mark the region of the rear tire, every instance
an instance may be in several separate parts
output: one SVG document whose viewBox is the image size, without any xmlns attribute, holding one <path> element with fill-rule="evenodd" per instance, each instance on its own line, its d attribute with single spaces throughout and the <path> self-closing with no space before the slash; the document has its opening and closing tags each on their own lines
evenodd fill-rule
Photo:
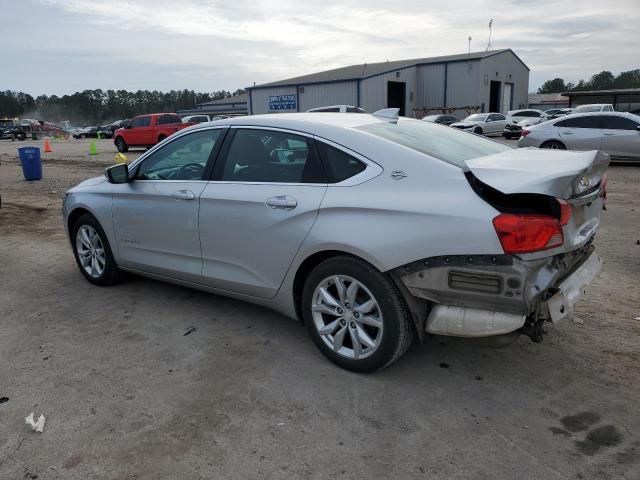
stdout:
<svg viewBox="0 0 640 480">
<path fill-rule="evenodd" d="M 549 141 L 547 141 L 542 144 L 540 148 L 551 149 L 566 150 L 566 146 L 561 142 L 553 140 Z"/>
<path fill-rule="evenodd" d="M 362 260 L 347 256 L 338 256 L 322 262 L 309 275 L 304 285 L 302 299 L 302 312 L 309 334 L 316 345 L 329 360 L 343 368 L 358 372 L 370 372 L 390 365 L 406 351 L 413 341 L 414 333 L 407 309 L 397 288 L 390 278 Z"/>
<path fill-rule="evenodd" d="M 117 150 L 121 153 L 125 153 L 128 151 L 128 147 L 126 143 L 122 137 L 117 137 L 115 141 L 115 143 Z"/>
<path fill-rule="evenodd" d="M 481 135 L 483 134 L 483 132 L 482 128 L 478 127 L 476 127 L 473 132 L 474 134 Z"/>
<path fill-rule="evenodd" d="M 164 135 L 160 135 L 158 138 L 158 143 L 160 143 L 166 139 L 167 137 Z"/>
<path fill-rule="evenodd" d="M 89 214 L 83 214 L 75 222 L 71 230 L 71 240 L 76 262 L 83 276 L 91 283 L 101 286 L 107 286 L 118 282 L 121 278 L 122 274 L 117 266 L 105 233 L 96 218 Z"/>
</svg>

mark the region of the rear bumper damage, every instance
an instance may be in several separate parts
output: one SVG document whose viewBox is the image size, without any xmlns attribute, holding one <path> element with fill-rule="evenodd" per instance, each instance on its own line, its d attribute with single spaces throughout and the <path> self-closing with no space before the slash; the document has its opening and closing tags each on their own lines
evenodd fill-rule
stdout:
<svg viewBox="0 0 640 480">
<path fill-rule="evenodd" d="M 413 311 L 418 328 L 424 333 L 471 337 L 483 337 L 511 333 L 519 330 L 527 334 L 535 341 L 541 341 L 542 324 L 545 320 L 557 322 L 571 314 L 574 306 L 584 293 L 585 288 L 599 273 L 602 262 L 591 244 L 572 252 L 530 261 L 514 255 L 484 255 L 437 257 L 414 262 L 395 270 L 392 275 L 402 283 L 402 290 L 416 299 L 424 300 L 428 306 L 419 320 Z"/>
</svg>

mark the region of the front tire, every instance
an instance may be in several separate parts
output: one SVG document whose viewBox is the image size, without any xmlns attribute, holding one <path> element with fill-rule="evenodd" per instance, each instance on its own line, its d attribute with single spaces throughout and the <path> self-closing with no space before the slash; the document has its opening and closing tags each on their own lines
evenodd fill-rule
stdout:
<svg viewBox="0 0 640 480">
<path fill-rule="evenodd" d="M 558 141 L 552 140 L 551 141 L 547 141 L 542 144 L 540 148 L 551 149 L 566 150 L 566 146 L 562 143 Z"/>
<path fill-rule="evenodd" d="M 115 141 L 115 143 L 117 150 L 121 153 L 125 153 L 128 151 L 128 147 L 126 143 L 122 137 L 117 137 Z"/>
<path fill-rule="evenodd" d="M 158 143 L 160 143 L 166 139 L 167 137 L 164 135 L 159 135 L 158 139 Z"/>
<path fill-rule="evenodd" d="M 390 278 L 362 260 L 346 256 L 340 256 L 324 261 L 313 270 L 305 282 L 302 298 L 302 310 L 305 323 L 315 344 L 330 361 L 346 369 L 358 372 L 369 372 L 388 366 L 400 357 L 412 343 L 414 334 L 407 309 L 398 290 Z"/>
<path fill-rule="evenodd" d="M 478 127 L 476 127 L 473 132 L 475 134 L 479 135 L 483 135 L 483 131 L 482 128 Z"/>
<path fill-rule="evenodd" d="M 78 218 L 71 231 L 71 239 L 76 262 L 83 276 L 91 283 L 101 286 L 107 286 L 116 283 L 121 278 L 121 273 L 116 264 L 106 236 L 98 221 L 91 214 L 84 214 Z"/>
</svg>

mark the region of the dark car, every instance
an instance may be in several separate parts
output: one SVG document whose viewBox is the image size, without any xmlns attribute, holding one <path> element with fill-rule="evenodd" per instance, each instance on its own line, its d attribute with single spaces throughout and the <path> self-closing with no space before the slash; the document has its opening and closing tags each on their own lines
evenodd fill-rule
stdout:
<svg viewBox="0 0 640 480">
<path fill-rule="evenodd" d="M 97 136 L 100 138 L 112 138 L 113 136 L 113 131 L 115 131 L 111 129 L 111 124 L 107 124 L 109 125 L 103 125 L 98 127 L 97 132 Z"/>
<path fill-rule="evenodd" d="M 99 127 L 86 127 L 81 129 L 80 129 L 73 133 L 73 138 L 78 139 L 93 138 L 97 138 L 98 128 Z"/>
<path fill-rule="evenodd" d="M 17 139 L 20 140 L 26 140 L 27 134 L 20 124 L 20 123 L 7 119 L 3 119 L 5 120 L 0 120 L 0 139 L 9 139 L 13 141 Z"/>
<path fill-rule="evenodd" d="M 437 115 L 431 115 L 423 117 L 422 120 L 428 122 L 436 123 L 448 126 L 456 122 L 459 122 L 460 120 L 454 116 L 450 115 L 439 114 Z"/>
</svg>

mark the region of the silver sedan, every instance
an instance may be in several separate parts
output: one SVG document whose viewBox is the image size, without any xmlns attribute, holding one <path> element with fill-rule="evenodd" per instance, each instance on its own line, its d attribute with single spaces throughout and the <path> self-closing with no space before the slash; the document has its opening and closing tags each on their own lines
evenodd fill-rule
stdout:
<svg viewBox="0 0 640 480">
<path fill-rule="evenodd" d="M 576 153 L 514 149 L 493 141 L 427 122 L 391 116 L 387 113 L 378 115 L 317 113 L 265 115 L 202 123 L 174 134 L 132 163 L 110 167 L 103 178 L 92 178 L 67 191 L 63 205 L 64 221 L 79 270 L 94 285 L 111 285 L 126 271 L 248 301 L 274 309 L 305 323 L 315 344 L 331 361 L 354 371 L 369 371 L 389 365 L 401 356 L 416 336 L 423 341 L 428 333 L 474 337 L 523 333 L 540 342 L 543 322 L 563 319 L 599 270 L 600 261 L 591 243 L 599 224 L 608 158 L 594 152 Z"/>
<path fill-rule="evenodd" d="M 573 114 L 537 125 L 524 128 L 518 143 L 519 147 L 534 147 L 556 149 L 583 150 L 602 150 L 617 159 L 629 159 L 636 160 L 640 159 L 640 116 L 623 112 L 594 112 L 596 113 Z"/>
</svg>

